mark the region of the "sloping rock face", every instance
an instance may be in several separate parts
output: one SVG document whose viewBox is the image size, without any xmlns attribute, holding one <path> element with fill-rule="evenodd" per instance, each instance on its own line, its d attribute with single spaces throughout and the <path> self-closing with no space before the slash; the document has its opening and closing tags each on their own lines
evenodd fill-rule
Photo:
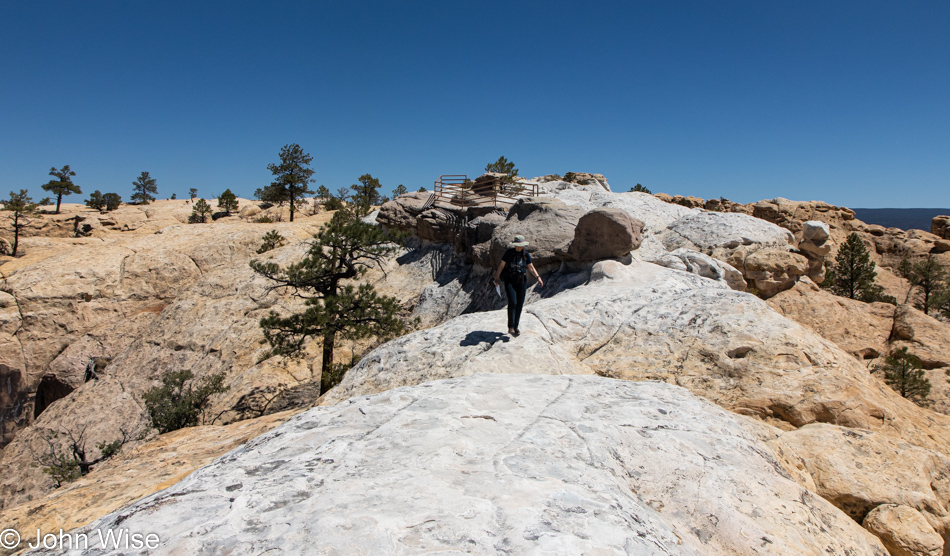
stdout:
<svg viewBox="0 0 950 556">
<path fill-rule="evenodd" d="M 911 507 L 894 504 L 884 504 L 871 511 L 864 522 L 864 527 L 879 537 L 891 556 L 943 556 L 944 540 L 937 534 L 933 530 L 921 514 Z"/>
<path fill-rule="evenodd" d="M 36 536 L 36 530 L 55 532 L 80 527 L 139 499 L 175 484 L 197 469 L 212 462 L 216 458 L 275 427 L 289 418 L 293 412 L 282 413 L 243 421 L 225 426 L 202 426 L 183 429 L 159 436 L 130 450 L 123 450 L 119 455 L 96 467 L 90 474 L 55 491 L 41 500 L 22 504 L 8 510 L 0 511 L 0 523 L 18 531 L 23 539 Z M 0 555 L 9 553 L 0 547 Z"/>
<path fill-rule="evenodd" d="M 950 433 L 950 418 L 926 413 L 871 376 L 858 361 L 807 329 L 773 312 L 766 303 L 751 295 L 729 290 L 726 284 L 636 261 L 626 266 L 609 260 L 594 265 L 589 285 L 563 291 L 555 298 L 543 299 L 526 306 L 522 321 L 522 336 L 515 341 L 503 333 L 505 318 L 503 310 L 465 315 L 436 327 L 404 336 L 373 351 L 348 372 L 341 384 L 322 399 L 323 404 L 434 379 L 464 376 L 478 372 L 536 372 L 540 374 L 598 374 L 632 380 L 658 379 L 680 385 L 726 408 L 794 428 L 817 421 L 887 431 L 925 447 L 948 450 L 942 436 Z"/>
<path fill-rule="evenodd" d="M 781 439 L 804 459 L 807 470 L 816 483 L 816 492 L 859 522 L 863 522 L 872 510 L 884 504 L 897 504 L 913 508 L 923 516 L 931 528 L 929 534 L 935 533 L 950 542 L 950 458 L 939 453 L 912 445 L 890 436 L 852 430 L 827 424 L 812 424 L 784 434 Z M 878 530 L 885 530 L 885 523 L 878 523 Z"/>
<path fill-rule="evenodd" d="M 496 227 L 492 234 L 489 267 L 497 268 L 508 245 L 516 235 L 522 235 L 531 243 L 529 248 L 536 268 L 562 261 L 562 256 L 557 255 L 556 250 L 564 251 L 573 239 L 575 227 L 585 211 L 558 200 L 538 197 L 521 200 L 513 205 L 505 222 Z"/>
<path fill-rule="evenodd" d="M 787 317 L 808 327 L 864 362 L 869 369 L 873 370 L 883 365 L 885 355 L 906 346 L 909 352 L 920 357 L 932 387 L 929 398 L 935 411 L 950 415 L 950 383 L 947 371 L 950 367 L 950 324 L 935 319 L 905 304 L 895 306 L 883 303 L 866 303 L 834 295 L 817 287 L 814 283 L 802 281 L 791 289 L 767 300 L 774 309 Z"/>
<path fill-rule="evenodd" d="M 594 377 L 561 377 L 480 375 L 397 390 L 302 414 L 197 472 L 175 486 L 93 524 L 87 529 L 119 527 L 142 533 L 157 532 L 162 544 L 152 554 L 205 553 L 258 554 L 272 550 L 308 552 L 382 554 L 446 551 L 484 553 L 504 552 L 720 554 L 849 554 L 887 555 L 878 540 L 823 500 L 804 491 L 785 474 L 772 451 L 734 416 L 675 387 L 656 383 L 631 383 Z"/>
</svg>

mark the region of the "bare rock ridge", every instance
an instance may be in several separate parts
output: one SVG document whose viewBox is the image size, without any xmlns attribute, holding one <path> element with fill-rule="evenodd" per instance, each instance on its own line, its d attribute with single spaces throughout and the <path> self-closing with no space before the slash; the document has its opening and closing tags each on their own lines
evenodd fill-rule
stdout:
<svg viewBox="0 0 950 556">
<path fill-rule="evenodd" d="M 271 551 L 307 554 L 309 538 L 327 553 L 393 554 L 444 551 L 474 553 L 554 551 L 559 553 L 728 554 L 887 554 L 878 539 L 819 497 L 812 495 L 791 480 L 770 449 L 743 420 L 674 386 L 653 382 L 630 382 L 591 377 L 482 374 L 388 391 L 301 414 L 188 477 L 177 485 L 108 516 L 87 529 L 119 527 L 158 534 L 163 541 L 153 554 L 259 554 Z"/>
<path fill-rule="evenodd" d="M 417 234 L 406 251 L 369 277 L 383 293 L 397 296 L 426 327 L 366 352 L 338 386 L 319 399 L 320 407 L 233 452 L 172 488 L 119 511 L 96 525 L 132 524 L 144 533 L 150 515 L 160 520 L 164 552 L 265 552 L 271 545 L 246 543 L 257 529 L 275 536 L 299 516 L 302 537 L 344 552 L 419 552 L 434 549 L 520 552 L 545 546 L 683 554 L 887 554 L 883 550 L 950 554 L 950 418 L 902 399 L 867 368 L 894 347 L 913 346 L 931 372 L 938 410 L 945 411 L 948 325 L 909 308 L 842 300 L 813 286 L 824 272 L 822 262 L 852 230 L 866 239 L 885 274 L 899 254 L 937 248 L 930 235 L 875 229 L 855 220 L 848 209 L 779 199 L 748 205 L 687 199 L 676 205 L 645 193 L 615 193 L 594 174 L 581 184 L 539 177 L 541 196 L 522 200 L 507 211 L 463 209 L 446 203 L 423 210 L 429 195 L 409 194 L 381 207 L 376 222 Z M 51 479 L 31 464 L 48 431 L 68 425 L 87 431 L 90 446 L 146 424 L 140 396 L 170 370 L 190 369 L 199 377 L 224 372 L 230 391 L 213 399 L 215 422 L 262 432 L 280 421 L 252 418 L 313 401 L 304 394 L 320 380 L 316 342 L 303 360 L 261 359 L 259 320 L 268 310 L 295 311 L 300 301 L 274 294 L 246 265 L 251 258 L 266 257 L 283 264 L 299 258 L 324 214 L 295 224 L 249 224 L 235 220 L 183 227 L 157 207 L 138 226 L 97 228 L 89 239 L 30 237 L 31 253 L 0 266 L 6 282 L 0 296 L 0 378 L 17 388 L 0 389 L 0 409 L 18 416 L 0 455 L 0 521 L 25 529 L 57 523 L 53 515 L 81 515 L 71 526 L 81 525 L 168 484 L 131 479 L 114 488 L 136 493 L 100 498 L 117 473 L 170 476 L 144 454 L 189 452 L 212 427 L 186 430 L 128 446 L 117 460 L 47 498 Z M 491 270 L 515 232 L 527 235 L 546 286 L 530 290 L 520 339 L 504 335 L 504 303 L 491 286 Z M 288 246 L 257 256 L 261 235 L 275 227 L 292 240 Z M 103 362 L 95 380 L 83 381 L 89 363 Z M 247 432 L 222 432 L 221 448 Z M 207 515 L 209 529 L 194 528 Z"/>
</svg>

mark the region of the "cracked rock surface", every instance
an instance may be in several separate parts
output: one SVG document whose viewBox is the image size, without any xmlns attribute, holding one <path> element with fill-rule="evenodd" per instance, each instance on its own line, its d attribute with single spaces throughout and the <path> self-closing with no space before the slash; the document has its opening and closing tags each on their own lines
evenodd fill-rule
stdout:
<svg viewBox="0 0 950 556">
<path fill-rule="evenodd" d="M 308 411 L 226 455 L 172 487 L 91 524 L 85 530 L 118 528 L 159 534 L 163 542 L 152 554 L 261 554 L 273 550 L 290 554 L 352 554 L 481 553 L 725 554 L 800 555 L 838 554 L 887 555 L 879 541 L 835 508 L 789 479 L 770 450 L 739 418 L 674 386 L 653 382 L 634 383 L 597 377 L 483 374 L 399 389 Z"/>
</svg>

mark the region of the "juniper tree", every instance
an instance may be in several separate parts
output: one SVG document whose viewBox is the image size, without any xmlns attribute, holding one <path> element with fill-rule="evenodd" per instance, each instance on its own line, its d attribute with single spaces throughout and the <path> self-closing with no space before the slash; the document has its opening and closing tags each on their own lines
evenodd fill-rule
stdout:
<svg viewBox="0 0 950 556">
<path fill-rule="evenodd" d="M 356 340 L 374 336 L 382 339 L 404 332 L 405 326 L 397 316 L 401 306 L 396 298 L 378 294 L 370 283 L 355 284 L 372 265 L 381 268 L 384 258 L 398 250 L 393 238 L 376 226 L 362 222 L 352 210 L 344 209 L 336 212 L 330 222 L 321 227 L 304 258 L 284 268 L 272 262 L 251 261 L 250 265 L 255 272 L 275 282 L 271 290 L 285 289 L 306 300 L 304 312 L 283 316 L 273 312 L 261 319 L 260 324 L 270 348 L 268 355 L 300 357 L 307 340 L 322 338 L 322 377 L 322 391 L 331 388 L 340 377 L 330 380 L 333 375 L 335 343 L 337 339 Z"/>
<path fill-rule="evenodd" d="M 856 233 L 851 233 L 837 253 L 831 276 L 828 281 L 833 292 L 838 295 L 865 301 L 873 301 L 880 297 L 882 289 L 874 283 L 876 277 L 875 264 L 870 259 L 869 252 L 860 238 Z"/>
<path fill-rule="evenodd" d="M 95 190 L 89 197 L 85 202 L 86 206 L 92 209 L 97 210 L 103 213 L 106 205 L 102 194 L 99 190 Z"/>
<path fill-rule="evenodd" d="M 60 213 L 61 202 L 64 195 L 69 195 L 74 193 L 78 194 L 82 193 L 80 187 L 72 182 L 72 177 L 77 174 L 70 169 L 70 165 L 65 165 L 63 168 L 58 170 L 53 166 L 50 170 L 49 175 L 56 178 L 41 186 L 43 190 L 48 191 L 56 195 L 57 202 L 56 207 L 56 214 Z"/>
<path fill-rule="evenodd" d="M 121 196 L 116 193 L 110 193 L 112 192 L 103 194 L 103 200 L 105 204 L 105 211 L 112 211 L 118 209 L 121 204 Z"/>
<path fill-rule="evenodd" d="M 931 385 L 923 369 L 921 359 L 908 352 L 907 346 L 894 351 L 885 358 L 885 363 L 878 369 L 884 372 L 884 381 L 894 390 L 902 396 L 913 401 L 919 405 L 926 406 L 931 402 L 927 399 L 931 389 Z"/>
<path fill-rule="evenodd" d="M 630 192 L 641 192 L 649 194 L 652 194 L 652 191 L 638 183 L 634 186 L 634 187 L 630 189 Z"/>
<path fill-rule="evenodd" d="M 197 196 L 197 188 L 190 188 L 189 191 L 189 199 L 192 203 Z"/>
<path fill-rule="evenodd" d="M 396 198 L 407 193 L 407 189 L 403 184 L 399 184 L 392 192 L 392 196 L 394 200 Z"/>
<path fill-rule="evenodd" d="M 239 207 L 239 203 L 235 194 L 228 189 L 226 189 L 218 198 L 218 207 L 223 209 L 228 217 L 232 211 L 237 211 Z"/>
<path fill-rule="evenodd" d="M 131 183 L 135 192 L 130 197 L 133 203 L 140 204 L 147 204 L 155 200 L 154 194 L 157 194 L 157 180 L 151 177 L 147 171 L 143 171 L 137 179 Z"/>
<path fill-rule="evenodd" d="M 2 210 L 14 213 L 11 217 L 14 235 L 14 239 L 10 255 L 15 257 L 18 250 L 18 242 L 20 231 L 30 222 L 25 218 L 36 213 L 38 204 L 33 202 L 26 189 L 21 189 L 18 194 L 11 191 L 9 199 L 0 201 L 2 205 Z"/>
<path fill-rule="evenodd" d="M 921 299 L 915 306 L 926 314 L 941 304 L 943 291 L 946 287 L 947 272 L 929 255 L 925 260 L 912 263 L 907 259 L 902 260 L 898 268 L 899 274 L 910 283 L 910 288 L 907 295 L 907 301 L 915 291 L 919 291 Z"/>
<path fill-rule="evenodd" d="M 55 431 L 47 428 L 43 437 L 47 444 L 47 449 L 41 454 L 32 453 L 34 462 L 42 467 L 42 471 L 50 476 L 57 488 L 67 483 L 86 475 L 98 464 L 109 459 L 118 453 L 128 440 L 130 435 L 124 430 L 120 428 L 121 438 L 110 442 L 97 443 L 96 447 L 100 457 L 91 459 L 87 455 L 85 427 L 77 434 L 70 430 Z M 65 449 L 59 438 L 66 437 L 66 444 Z"/>
<path fill-rule="evenodd" d="M 314 193 L 309 188 L 309 184 L 313 182 L 312 176 L 314 171 L 308 167 L 312 160 L 312 156 L 304 152 L 298 144 L 287 144 L 280 150 L 280 164 L 269 164 L 267 168 L 276 177 L 271 185 L 271 196 L 288 202 L 290 209 L 290 221 L 294 221 L 294 214 L 298 203 L 303 199 L 305 195 Z"/>
</svg>

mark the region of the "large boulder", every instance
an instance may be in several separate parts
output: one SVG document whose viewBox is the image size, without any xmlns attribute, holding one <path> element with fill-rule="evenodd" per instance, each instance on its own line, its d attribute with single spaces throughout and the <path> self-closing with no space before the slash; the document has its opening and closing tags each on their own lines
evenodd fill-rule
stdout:
<svg viewBox="0 0 950 556">
<path fill-rule="evenodd" d="M 633 250 L 637 249 L 642 241 L 641 235 L 643 223 L 631 217 L 626 211 L 616 208 L 600 208 L 587 213 L 579 220 L 574 232 L 574 237 L 567 252 L 577 261 L 594 261 L 604 259 L 625 257 Z"/>
<path fill-rule="evenodd" d="M 883 504 L 870 512 L 863 522 L 864 527 L 879 537 L 891 556 L 944 556 L 944 540 L 933 529 L 922 515 L 916 510 L 910 507 L 896 504 Z"/>
<path fill-rule="evenodd" d="M 384 554 L 431 552 L 657 553 L 708 555 L 758 554 L 785 555 L 848 553 L 887 556 L 879 540 L 823 500 L 805 491 L 783 471 L 769 447 L 741 420 L 679 388 L 657 383 L 631 383 L 600 378 L 485 374 L 400 389 L 301 414 L 172 487 L 91 524 L 81 531 L 119 529 L 159 535 L 157 554 L 200 553 L 256 554 L 306 545 L 310 552 Z"/>
<path fill-rule="evenodd" d="M 792 287 L 804 276 L 808 273 L 810 266 L 809 259 L 799 254 L 790 252 L 787 248 L 769 246 L 756 248 L 748 246 L 743 246 L 734 250 L 727 258 L 727 262 L 741 272 L 746 281 L 756 290 L 757 294 L 764 298 L 769 298 Z"/>
<path fill-rule="evenodd" d="M 416 230 L 416 219 L 423 212 L 423 208 L 432 194 L 431 192 L 412 192 L 398 197 L 383 204 L 377 217 L 377 222 L 385 227 L 407 231 Z"/>
<path fill-rule="evenodd" d="M 574 237 L 574 231 L 578 222 L 586 211 L 578 207 L 569 205 L 557 199 L 538 197 L 521 199 L 511 207 L 505 222 L 493 229 L 489 258 L 491 268 L 497 268 L 508 245 L 516 235 L 523 235 L 531 245 L 527 249 L 531 254 L 536 267 L 558 263 L 566 259 L 565 255 L 556 252 L 565 250 Z"/>
<path fill-rule="evenodd" d="M 739 291 L 746 291 L 747 283 L 739 271 L 727 263 L 723 262 L 701 253 L 683 248 L 668 252 L 658 253 L 654 256 L 642 258 L 645 260 L 672 269 L 685 271 L 718 281 L 724 282 L 732 289 Z"/>
<path fill-rule="evenodd" d="M 682 218 L 670 224 L 665 231 L 661 233 L 661 240 L 668 250 L 684 247 L 721 258 L 717 254 L 721 252 L 730 252 L 741 246 L 775 246 L 788 248 L 792 243 L 794 238 L 789 231 L 776 225 L 754 217 L 739 213 L 700 212 Z"/>
<path fill-rule="evenodd" d="M 819 283 L 824 279 L 825 273 L 824 264 L 833 247 L 833 241 L 830 234 L 830 227 L 826 223 L 818 221 L 806 221 L 803 225 L 801 240 L 798 244 L 798 250 L 809 260 L 808 275 L 814 281 Z"/>
</svg>

